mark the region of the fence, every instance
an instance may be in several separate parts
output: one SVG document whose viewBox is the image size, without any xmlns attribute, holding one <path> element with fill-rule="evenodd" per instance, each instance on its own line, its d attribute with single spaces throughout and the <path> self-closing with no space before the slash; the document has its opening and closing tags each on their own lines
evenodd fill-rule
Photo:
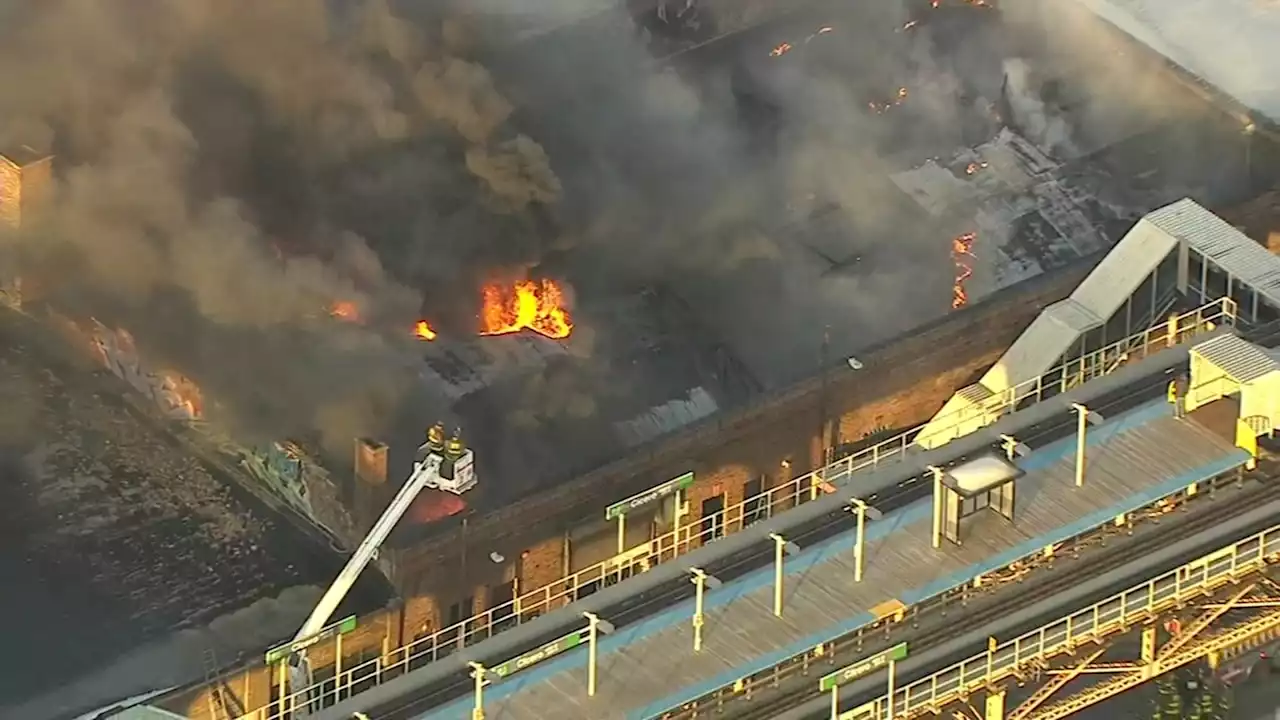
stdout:
<svg viewBox="0 0 1280 720">
<path fill-rule="evenodd" d="M 459 649 L 572 602 L 600 586 L 613 584 L 662 562 L 670 561 L 715 539 L 835 490 L 858 472 L 901 460 L 911 449 L 924 424 L 833 462 L 824 468 L 790 480 L 683 527 L 679 527 L 619 555 L 569 575 L 549 585 L 519 595 L 512 600 L 343 671 L 340 676 L 288 694 L 250 717 L 271 720 L 287 715 L 286 709 L 323 695 L 330 702 L 354 695 L 400 674 L 442 658 Z M 1235 303 L 1224 298 L 1080 357 L 1003 392 L 1003 412 L 1012 412 L 1058 394 L 1078 384 L 1107 375 L 1126 362 L 1139 360 L 1166 348 L 1190 340 L 1218 326 L 1235 324 Z M 930 432 L 949 427 L 948 422 L 966 427 L 964 434 L 975 431 L 971 411 L 965 409 L 929 421 Z"/>
</svg>

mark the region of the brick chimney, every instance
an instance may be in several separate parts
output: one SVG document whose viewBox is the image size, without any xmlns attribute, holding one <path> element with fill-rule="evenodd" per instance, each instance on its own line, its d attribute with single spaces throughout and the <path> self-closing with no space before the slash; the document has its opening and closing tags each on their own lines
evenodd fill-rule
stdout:
<svg viewBox="0 0 1280 720">
<path fill-rule="evenodd" d="M 354 519 L 361 532 L 365 532 L 371 528 L 381 513 L 385 502 L 388 466 L 388 446 L 372 439 L 358 438 L 355 443 L 355 454 L 354 471 L 355 479 L 354 498 L 355 502 Z"/>
<path fill-rule="evenodd" d="M 0 150 L 0 223 L 14 229 L 21 227 L 24 217 L 29 217 L 46 197 L 52 183 L 52 164 L 53 156 L 24 145 L 11 149 Z"/>
</svg>

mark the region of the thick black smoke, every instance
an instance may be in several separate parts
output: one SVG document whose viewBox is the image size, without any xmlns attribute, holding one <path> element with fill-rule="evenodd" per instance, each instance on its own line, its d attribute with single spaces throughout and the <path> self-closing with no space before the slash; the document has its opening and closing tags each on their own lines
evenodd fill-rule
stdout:
<svg viewBox="0 0 1280 720">
<path fill-rule="evenodd" d="M 562 191 L 543 148 L 509 126 L 513 106 L 498 92 L 487 70 L 464 57 L 466 32 L 445 16 L 402 20 L 381 0 L 328 3 L 318 0 L 5 0 L 0 3 L 0 147 L 29 145 L 57 153 L 58 182 L 48 213 L 23 223 L 24 274 L 45 294 L 133 330 L 150 361 L 175 364 L 212 388 L 239 420 L 271 436 L 319 429 L 341 448 L 357 432 L 371 432 L 412 376 L 412 361 L 378 330 L 408 328 L 419 311 L 421 281 L 468 273 L 503 247 L 507 261 L 536 261 L 540 239 L 521 218 L 533 204 L 556 204 Z M 352 303 L 371 328 L 335 327 L 327 312 L 338 300 Z M 387 260 L 402 268 L 395 278 L 384 270 Z"/>
<path fill-rule="evenodd" d="M 633 1 L 628 2 L 475 0 L 434 3 L 385 0 L 0 0 L 0 147 L 18 143 L 55 150 L 60 174 L 50 213 L 21 232 L 26 273 L 41 292 L 134 330 L 145 352 L 190 374 L 242 424 L 267 436 L 316 433 L 342 451 L 355 433 L 382 434 L 420 363 L 406 330 L 424 310 L 434 318 L 473 313 L 479 282 L 493 273 L 550 272 L 567 276 L 581 297 L 658 280 L 675 287 L 771 386 L 813 372 L 825 335 L 835 355 L 848 353 L 947 311 L 950 292 L 949 238 L 972 218 L 924 219 L 888 175 L 987 139 L 1000 127 L 992 109 L 1001 100 L 1032 139 L 1061 153 L 1084 152 L 1122 135 L 1111 109 L 1135 94 L 1145 102 L 1124 119 L 1173 113 L 1157 93 L 1134 93 L 1129 73 L 1086 71 L 1074 94 L 1105 97 L 1069 121 L 1041 95 L 1051 71 L 1032 41 L 1019 48 L 992 9 L 959 0 L 860 4 L 818 2 L 786 21 L 689 50 L 719 34 L 740 31 L 783 7 L 765 0 Z M 344 325 L 326 317 L 333 301 L 354 302 L 366 325 Z M 1072 57 L 1094 31 L 1082 29 L 1062 39 L 1053 63 Z M 426 412 L 444 412 L 443 400 L 423 397 Z M 883 113 L 867 110 L 893 103 L 904 87 L 903 104 Z M 769 50 L 785 42 L 793 50 L 776 58 Z"/>
</svg>

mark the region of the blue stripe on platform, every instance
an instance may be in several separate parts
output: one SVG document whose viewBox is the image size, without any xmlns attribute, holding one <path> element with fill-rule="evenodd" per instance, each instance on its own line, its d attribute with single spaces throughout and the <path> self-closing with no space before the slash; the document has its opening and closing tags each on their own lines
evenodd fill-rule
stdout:
<svg viewBox="0 0 1280 720">
<path fill-rule="evenodd" d="M 1051 544 L 1071 538 L 1118 515 L 1149 504 L 1184 487 L 1243 465 L 1249 455 L 1241 450 L 1232 450 L 1213 462 L 1158 483 L 1117 503 L 957 572 L 941 577 L 918 589 L 902 593 L 899 599 L 908 606 L 933 597 Z M 827 641 L 846 634 L 875 621 L 874 615 L 865 611 L 734 668 L 627 714 L 628 720 L 645 720 L 765 669 Z M 676 624 L 690 621 L 694 604 L 691 599 L 674 605 L 599 640 L 601 670 L 607 673 L 607 655 Z M 522 672 L 486 690 L 486 698 L 496 701 L 543 682 L 560 673 L 585 665 L 584 650 L 576 650 Z M 1089 430 L 1088 445 L 1104 443 L 1120 433 L 1168 416 L 1170 406 L 1162 400 L 1138 407 Z M 723 607 L 751 593 L 773 584 L 773 567 L 765 567 L 746 575 L 707 595 L 705 600 L 706 612 Z M 867 542 L 876 542 L 906 526 L 931 521 L 932 502 L 924 499 L 890 514 L 866 527 Z M 802 574 L 835 555 L 852 552 L 856 537 L 847 532 L 811 548 L 788 560 L 785 570 L 788 575 Z M 1017 464 L 1029 473 L 1053 465 L 1075 450 L 1075 437 L 1069 436 L 1038 449 Z M 430 718 L 468 718 L 472 700 L 464 699 L 418 716 L 419 720 Z"/>
</svg>

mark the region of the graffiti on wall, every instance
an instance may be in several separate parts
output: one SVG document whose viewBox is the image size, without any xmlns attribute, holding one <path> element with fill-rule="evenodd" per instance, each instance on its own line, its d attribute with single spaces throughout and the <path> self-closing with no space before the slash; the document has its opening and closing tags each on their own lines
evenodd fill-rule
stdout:
<svg viewBox="0 0 1280 720">
<path fill-rule="evenodd" d="M 309 469 L 317 468 L 297 445 L 288 441 L 270 443 L 265 447 L 242 451 L 241 465 L 253 476 L 270 487 L 276 495 L 285 499 L 314 520 L 319 522 L 311 505 L 307 482 Z"/>
</svg>

